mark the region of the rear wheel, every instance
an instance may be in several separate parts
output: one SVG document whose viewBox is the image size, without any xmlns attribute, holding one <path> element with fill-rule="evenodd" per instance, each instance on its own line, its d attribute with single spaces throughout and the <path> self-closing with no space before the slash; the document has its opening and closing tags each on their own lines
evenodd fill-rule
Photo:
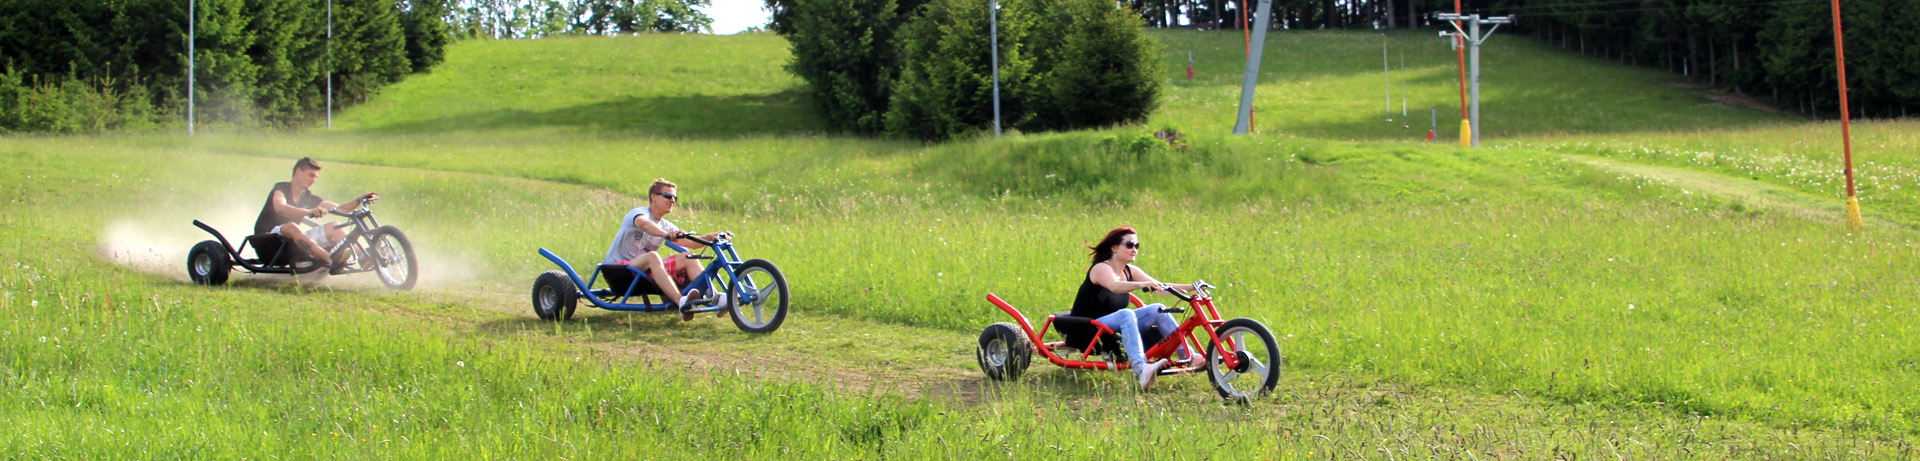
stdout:
<svg viewBox="0 0 1920 461">
<path fill-rule="evenodd" d="M 532 296 L 533 309 L 537 317 L 543 320 L 562 321 L 570 319 L 574 312 L 579 294 L 569 277 L 562 271 L 555 270 L 546 272 L 537 277 L 533 287 Z"/>
<path fill-rule="evenodd" d="M 979 365 L 988 378 L 997 381 L 1014 381 L 1024 372 L 1028 365 L 1031 357 L 1030 341 L 1020 328 L 1010 322 L 1001 322 L 990 325 L 980 334 L 976 357 Z"/>
<path fill-rule="evenodd" d="M 729 288 L 725 301 L 730 307 L 731 318 L 740 330 L 750 333 L 771 333 L 780 327 L 788 311 L 789 299 L 787 282 L 780 270 L 771 262 L 759 258 L 743 262 L 735 274 L 733 286 Z"/>
<path fill-rule="evenodd" d="M 1217 336 L 1230 347 L 1225 347 L 1217 342 L 1208 346 L 1207 355 L 1207 375 L 1218 393 L 1225 399 L 1245 401 L 1255 396 L 1269 392 L 1276 386 L 1281 374 L 1282 356 L 1272 333 L 1259 322 L 1246 318 L 1236 318 L 1224 322 L 1216 331 Z M 1237 366 L 1229 368 L 1225 366 L 1224 361 L 1228 353 L 1238 358 Z"/>
<path fill-rule="evenodd" d="M 373 231 L 369 238 L 368 255 L 373 258 L 375 272 L 384 284 L 390 288 L 402 290 L 409 290 L 415 286 L 418 277 L 417 260 L 409 239 L 398 229 L 391 226 L 383 226 Z"/>
<path fill-rule="evenodd" d="M 194 283 L 204 285 L 223 285 L 230 275 L 231 265 L 230 257 L 225 246 L 217 241 L 207 240 L 194 245 L 189 252 L 187 266 L 190 278 Z"/>
</svg>

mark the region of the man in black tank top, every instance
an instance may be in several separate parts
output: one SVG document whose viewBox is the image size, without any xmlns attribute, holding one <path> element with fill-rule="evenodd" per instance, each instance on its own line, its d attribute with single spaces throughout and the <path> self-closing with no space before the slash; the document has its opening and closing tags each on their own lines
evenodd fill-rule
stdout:
<svg viewBox="0 0 1920 461">
<path fill-rule="evenodd" d="M 290 181 L 278 183 L 272 188 L 255 225 L 255 234 L 275 234 L 284 237 L 306 256 L 314 260 L 337 264 L 339 261 L 329 257 L 329 250 L 346 236 L 341 223 L 317 224 L 310 218 L 320 218 L 330 211 L 350 212 L 358 208 L 362 200 L 376 194 L 370 192 L 345 205 L 329 202 L 309 190 L 317 182 L 321 168 L 312 158 L 304 157 L 296 161 Z M 300 228 L 300 223 L 314 228 L 303 232 Z"/>
</svg>

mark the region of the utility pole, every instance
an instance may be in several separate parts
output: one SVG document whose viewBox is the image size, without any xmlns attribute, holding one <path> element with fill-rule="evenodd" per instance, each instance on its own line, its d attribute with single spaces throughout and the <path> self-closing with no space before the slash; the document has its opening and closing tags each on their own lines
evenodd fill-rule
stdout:
<svg viewBox="0 0 1920 461">
<path fill-rule="evenodd" d="M 1467 68 L 1465 47 L 1459 37 L 1455 37 L 1451 42 L 1452 49 L 1456 51 L 1459 86 L 1461 119 L 1460 142 L 1463 147 L 1470 146 L 1473 138 L 1468 110 L 1467 89 Z M 1454 15 L 1462 14 L 1462 0 L 1454 0 Z M 1457 20 L 1450 23 L 1454 29 L 1458 30 L 1460 25 Z M 1442 36 L 1446 35 L 1443 31 Z"/>
<path fill-rule="evenodd" d="M 1271 0 L 1259 0 L 1254 27 L 1249 42 L 1249 50 L 1243 82 L 1243 88 L 1239 113 L 1233 133 L 1240 135 L 1250 134 L 1252 124 L 1252 112 L 1255 86 L 1258 78 L 1260 61 L 1263 53 L 1265 35 L 1270 23 Z"/>
<path fill-rule="evenodd" d="M 991 59 L 993 78 L 994 133 L 996 138 L 1000 137 L 1002 132 L 1001 119 L 1000 90 L 1000 82 L 998 65 L 997 26 L 997 0 L 990 0 L 990 31 Z"/>
<path fill-rule="evenodd" d="M 188 96 L 188 127 L 190 137 L 195 133 L 194 81 L 195 65 L 194 61 L 195 51 L 195 25 L 196 19 L 194 6 L 197 0 L 189 0 L 189 36 L 187 45 L 189 49 L 188 57 L 189 65 L 188 86 L 187 90 Z"/>
<path fill-rule="evenodd" d="M 1403 128 L 1407 128 L 1408 108 L 1406 83 L 1405 82 L 1405 67 L 1406 30 L 1401 30 L 1398 49 L 1399 53 L 1399 68 L 1400 80 L 1402 91 L 1402 106 L 1403 112 L 1402 114 Z M 1409 26 L 1413 26 L 1410 21 Z"/>
<path fill-rule="evenodd" d="M 327 41 L 326 100 L 326 125 L 327 129 L 333 128 L 332 119 L 332 110 L 333 102 L 331 69 L 333 65 L 331 44 L 333 39 L 333 9 L 332 0 L 328 0 L 327 7 Z"/>
<path fill-rule="evenodd" d="M 1382 44 L 1383 70 L 1383 82 L 1386 106 L 1386 110 L 1389 114 L 1388 122 L 1393 121 L 1390 115 L 1391 109 L 1391 80 L 1392 76 L 1388 40 L 1386 30 L 1381 30 Z"/>
<path fill-rule="evenodd" d="M 1502 24 L 1511 24 L 1513 20 L 1512 16 L 1484 18 L 1477 14 L 1467 15 L 1436 13 L 1435 19 L 1454 22 L 1458 37 L 1464 39 L 1468 46 L 1471 102 L 1470 106 L 1470 141 L 1462 142 L 1472 147 L 1479 147 L 1481 140 L 1480 103 L 1480 79 L 1479 62 L 1481 44 Z M 1491 24 L 1494 26 L 1482 35 L 1481 24 Z M 1460 30 L 1458 24 L 1461 20 L 1469 24 L 1467 30 Z M 1442 36 L 1446 36 L 1448 32 L 1442 31 Z"/>
</svg>

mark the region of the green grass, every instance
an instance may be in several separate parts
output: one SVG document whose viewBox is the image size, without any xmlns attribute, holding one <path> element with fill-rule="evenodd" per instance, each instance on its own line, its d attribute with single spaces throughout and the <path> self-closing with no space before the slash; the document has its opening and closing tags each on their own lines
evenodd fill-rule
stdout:
<svg viewBox="0 0 1920 461">
<path fill-rule="evenodd" d="M 1747 164 L 1788 172 L 1753 175 L 1809 195 L 1831 190 L 1831 179 L 1790 173 L 1819 166 L 1823 125 L 1719 105 L 1667 76 L 1579 59 L 1517 38 L 1489 41 L 1487 149 L 1408 143 L 1414 132 L 1384 121 L 1377 34 L 1279 33 L 1263 77 L 1261 137 L 1227 137 L 1237 93 L 1237 33 L 1159 33 L 1171 62 L 1164 106 L 1145 127 L 965 140 L 935 146 L 817 134 L 797 82 L 782 72 L 785 41 L 766 35 L 460 43 L 435 75 L 417 76 L 343 115 L 339 132 L 0 138 L 0 198 L 21 212 L 0 216 L 7 270 L 1 272 L 0 411 L 13 427 L 57 427 L 52 436 L 18 430 L 0 438 L 0 450 L 21 457 L 443 456 L 472 453 L 494 456 L 1145 457 L 1144 436 L 1165 456 L 1246 458 L 1453 456 L 1909 457 L 1919 413 L 1904 395 L 1920 381 L 1910 337 L 1919 294 L 1913 230 L 1879 226 L 1862 235 L 1710 191 L 1684 189 L 1562 158 L 1563 152 L 1730 173 Z M 1148 245 L 1141 264 L 1163 279 L 1215 281 L 1227 315 L 1258 318 L 1281 336 L 1288 359 L 1279 392 L 1250 406 L 1220 406 L 1202 376 L 1171 377 L 1146 394 L 1129 391 L 1119 373 L 1075 373 L 1042 364 L 1016 386 L 985 385 L 969 359 L 977 330 L 1004 317 L 983 300 L 996 292 L 1035 317 L 1066 308 L 1089 242 L 1115 225 L 1139 226 Z M 681 182 L 686 209 L 672 218 L 687 229 L 738 231 L 743 255 L 777 261 L 793 283 L 795 314 L 778 334 L 747 338 L 722 320 L 679 321 L 590 310 L 560 326 L 533 321 L 524 300 L 531 277 L 552 267 L 533 252 L 545 246 L 576 263 L 599 257 L 614 216 L 632 206 L 654 176 Z M 255 276 L 223 290 L 181 284 L 178 257 L 199 236 L 186 219 L 242 230 L 259 206 L 258 188 L 283 176 L 289 159 L 310 154 L 328 163 L 319 191 L 334 197 L 378 189 L 380 218 L 408 230 L 427 263 L 420 293 L 391 293 L 354 283 L 296 284 Z M 1433 105 L 1454 101 L 1444 45 L 1409 37 L 1410 89 Z M 1912 143 L 1897 122 L 1863 126 L 1856 145 L 1882 152 Z M 1172 126 L 1189 134 L 1180 147 L 1143 140 L 1150 130 Z M 1863 171 L 1889 201 L 1901 175 Z M 1195 48 L 1204 77 L 1183 81 L 1184 48 Z M 1909 209 L 1862 203 L 1896 222 L 1915 222 Z M 714 100 L 787 97 L 755 106 Z M 1911 164 L 1889 153 L 1875 167 Z M 1612 105 L 1579 95 L 1623 95 Z"/>
</svg>

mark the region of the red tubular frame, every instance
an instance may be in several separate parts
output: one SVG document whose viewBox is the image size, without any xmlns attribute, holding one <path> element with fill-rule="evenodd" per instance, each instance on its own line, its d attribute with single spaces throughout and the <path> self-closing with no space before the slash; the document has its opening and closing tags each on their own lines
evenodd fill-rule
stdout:
<svg viewBox="0 0 1920 461">
<path fill-rule="evenodd" d="M 1198 329 L 1206 332 L 1206 337 L 1216 343 L 1223 342 L 1214 329 L 1225 322 L 1210 299 L 1193 299 L 1188 302 L 1193 314 L 1177 328 L 1173 335 L 1146 351 L 1147 360 L 1170 359 L 1182 345 L 1188 347 L 1190 357 L 1200 358 L 1198 363 L 1176 363 L 1161 371 L 1162 375 L 1200 371 L 1205 369 L 1204 345 L 1193 331 Z M 1085 347 L 1080 358 L 1076 360 L 1061 357 L 1052 350 L 1056 347 L 1067 347 L 1065 341 L 1043 342 L 1043 335 L 1050 329 L 1054 319 L 1051 314 L 1037 333 L 1024 314 L 996 295 L 988 293 L 987 300 L 1015 319 L 1029 339 L 1033 350 L 1038 352 L 1054 365 L 1069 369 L 1118 370 L 1131 369 L 1131 363 L 1114 363 L 1101 360 L 1089 360 L 1094 347 Z M 1229 369 L 1238 367 L 1238 355 L 1223 355 L 1221 365 Z M 1092 341 L 1114 332 L 1102 323 L 1093 321 L 1099 332 Z M 1129 294 L 1130 301 L 1137 309 L 1145 304 L 1136 296 Z M 1232 349 L 1232 344 L 1226 342 L 1224 349 Z"/>
</svg>

